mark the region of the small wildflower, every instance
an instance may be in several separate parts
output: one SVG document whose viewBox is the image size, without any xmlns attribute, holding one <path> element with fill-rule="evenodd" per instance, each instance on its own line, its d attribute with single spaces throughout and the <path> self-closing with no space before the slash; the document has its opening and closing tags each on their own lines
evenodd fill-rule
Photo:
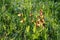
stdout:
<svg viewBox="0 0 60 40">
<path fill-rule="evenodd" d="M 25 21 L 23 19 L 19 22 L 23 23 Z"/>
<path fill-rule="evenodd" d="M 39 27 L 41 25 L 37 23 L 36 22 L 36 27 Z"/>
<path fill-rule="evenodd" d="M 19 17 L 24 15 L 20 13 L 18 15 Z"/>
<path fill-rule="evenodd" d="M 40 24 L 42 27 L 43 24 L 40 20 Z"/>
<path fill-rule="evenodd" d="M 39 20 L 43 23 L 45 23 L 44 19 Z"/>
<path fill-rule="evenodd" d="M 43 13 L 41 8 L 40 12 L 40 16 L 41 20 L 40 18 L 40 24 L 43 26 L 45 26 L 45 23 Z"/>
<path fill-rule="evenodd" d="M 37 27 L 41 26 L 40 25 L 40 21 L 37 21 L 36 24 Z"/>
<path fill-rule="evenodd" d="M 21 14 L 18 14 L 18 16 L 21 16 Z"/>
<path fill-rule="evenodd" d="M 40 21 L 42 26 L 45 26 L 45 22 L 44 19 L 41 19 Z"/>
</svg>

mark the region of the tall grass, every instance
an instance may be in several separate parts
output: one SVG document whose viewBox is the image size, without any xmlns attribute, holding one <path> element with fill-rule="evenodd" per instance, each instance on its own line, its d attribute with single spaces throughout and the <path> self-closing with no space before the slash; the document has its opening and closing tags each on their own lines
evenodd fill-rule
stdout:
<svg viewBox="0 0 60 40">
<path fill-rule="evenodd" d="M 60 11 L 60 4 L 59 0 L 55 1 L 55 0 L 50 1 L 52 0 L 0 0 L 0 40 L 59 40 L 60 38 L 59 34 L 60 34 L 59 30 L 60 32 L 60 27 L 59 29 L 60 25 L 60 13 L 59 15 Z M 41 23 L 38 25 L 40 26 L 36 26 L 36 23 L 38 19 L 40 19 L 42 18 L 37 16 L 40 16 L 40 10 L 42 10 L 43 15 L 45 23 L 44 22 L 45 26 L 41 25 L 40 24 L 43 24 Z"/>
</svg>

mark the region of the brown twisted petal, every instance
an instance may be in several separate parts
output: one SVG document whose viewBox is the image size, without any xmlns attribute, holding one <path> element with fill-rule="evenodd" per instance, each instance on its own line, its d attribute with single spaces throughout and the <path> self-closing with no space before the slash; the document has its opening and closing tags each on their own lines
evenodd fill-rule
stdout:
<svg viewBox="0 0 60 40">
<path fill-rule="evenodd" d="M 45 26 L 45 22 L 43 18 L 41 21 L 41 23 L 44 27 Z"/>
<path fill-rule="evenodd" d="M 43 25 L 45 28 L 45 23 Z"/>
<path fill-rule="evenodd" d="M 40 25 L 41 24 L 37 24 L 36 22 L 36 27 L 39 27 Z"/>
<path fill-rule="evenodd" d="M 39 20 L 43 23 L 45 23 L 44 19 Z"/>
<path fill-rule="evenodd" d="M 36 24 L 36 26 L 40 26 L 40 21 L 37 21 Z"/>
<path fill-rule="evenodd" d="M 45 23 L 40 22 L 40 25 L 44 28 L 45 27 Z"/>
</svg>

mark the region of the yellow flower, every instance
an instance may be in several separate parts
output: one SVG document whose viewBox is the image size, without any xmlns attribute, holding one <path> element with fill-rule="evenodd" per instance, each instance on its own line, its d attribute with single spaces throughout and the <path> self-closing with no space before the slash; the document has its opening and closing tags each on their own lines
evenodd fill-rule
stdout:
<svg viewBox="0 0 60 40">
<path fill-rule="evenodd" d="M 21 16 L 21 14 L 18 14 L 18 16 Z"/>
<path fill-rule="evenodd" d="M 40 21 L 37 21 L 36 23 L 36 27 L 39 27 L 40 25 Z"/>
</svg>

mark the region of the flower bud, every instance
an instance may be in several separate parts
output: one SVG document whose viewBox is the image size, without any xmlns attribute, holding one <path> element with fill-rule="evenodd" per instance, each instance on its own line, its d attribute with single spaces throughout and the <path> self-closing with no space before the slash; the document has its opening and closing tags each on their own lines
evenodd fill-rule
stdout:
<svg viewBox="0 0 60 40">
<path fill-rule="evenodd" d="M 23 23 L 25 21 L 23 19 L 19 22 Z"/>
<path fill-rule="evenodd" d="M 20 13 L 18 15 L 19 17 L 24 15 Z"/>
</svg>

